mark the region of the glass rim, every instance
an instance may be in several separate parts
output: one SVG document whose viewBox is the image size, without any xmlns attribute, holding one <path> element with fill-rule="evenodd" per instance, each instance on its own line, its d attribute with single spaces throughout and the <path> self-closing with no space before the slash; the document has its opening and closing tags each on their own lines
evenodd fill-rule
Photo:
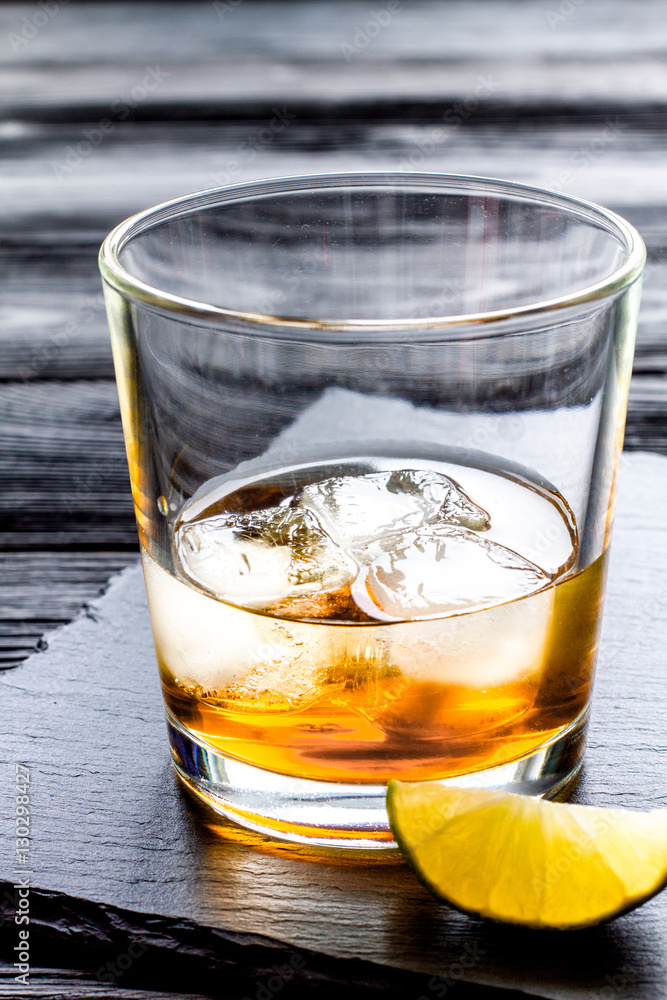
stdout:
<svg viewBox="0 0 667 1000">
<path fill-rule="evenodd" d="M 483 176 L 432 172 L 386 171 L 357 171 L 295 175 L 255 180 L 191 193 L 156 205 L 130 216 L 111 231 L 101 244 L 98 262 L 103 279 L 124 296 L 163 312 L 177 313 L 183 321 L 207 321 L 215 325 L 231 321 L 261 328 L 262 335 L 289 330 L 297 331 L 379 333 L 444 330 L 466 326 L 480 326 L 568 309 L 614 296 L 628 287 L 641 275 L 646 259 L 646 248 L 640 233 L 621 216 L 593 202 L 540 187 Z M 153 286 L 132 275 L 120 262 L 119 255 L 131 239 L 173 217 L 223 204 L 276 194 L 322 189 L 375 187 L 401 187 L 406 190 L 455 191 L 503 195 L 559 208 L 564 212 L 598 224 L 621 240 L 625 250 L 624 262 L 605 278 L 565 295 L 487 312 L 408 318 L 398 320 L 302 318 L 231 309 L 183 297 Z"/>
</svg>

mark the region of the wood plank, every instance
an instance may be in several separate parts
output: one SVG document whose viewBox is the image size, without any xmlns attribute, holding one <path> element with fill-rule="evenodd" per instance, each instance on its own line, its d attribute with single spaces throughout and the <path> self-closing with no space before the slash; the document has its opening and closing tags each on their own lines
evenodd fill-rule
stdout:
<svg viewBox="0 0 667 1000">
<path fill-rule="evenodd" d="M 75 553 L 47 552 L 0 553 L 0 619 L 6 620 L 24 621 L 34 616 L 28 612 L 38 611 L 40 619 L 61 622 L 71 619 L 87 601 L 97 597 L 109 576 L 136 562 L 137 556 L 131 553 L 89 552 Z M 60 585 L 68 587 L 69 595 L 65 604 Z"/>
<path fill-rule="evenodd" d="M 128 65 L 91 64 L 60 67 L 56 83 L 51 68 L 41 66 L 0 69 L 1 109 L 4 119 L 35 122 L 63 119 L 68 121 L 129 120 L 136 121 L 254 119 L 269 117 L 274 108 L 288 107 L 301 118 L 311 120 L 323 115 L 349 121 L 366 117 L 403 121 L 440 121 L 444 112 L 454 115 L 460 102 L 473 101 L 484 89 L 493 92 L 478 111 L 478 121 L 486 123 L 500 119 L 513 123 L 523 118 L 564 116 L 602 121 L 608 116 L 645 114 L 647 124 L 665 122 L 667 74 L 663 59 L 649 55 L 627 55 L 619 46 L 615 55 L 592 60 L 566 57 L 559 63 L 530 58 L 513 62 L 495 57 L 467 65 L 455 59 L 364 60 L 355 51 L 350 62 L 337 51 L 330 60 L 312 61 L 226 53 L 222 59 L 164 60 L 160 58 Z M 354 48 L 355 27 L 353 23 L 339 45 Z M 146 90 L 145 82 L 158 81 L 154 90 Z"/>
<path fill-rule="evenodd" d="M 10 39 L 5 40 L 3 58 L 8 66 L 39 64 L 96 64 L 141 63 L 152 58 L 176 58 L 192 55 L 211 60 L 226 52 L 255 53 L 295 57 L 309 62 L 340 54 L 340 45 L 378 6 L 370 2 L 326 0 L 294 0 L 284 3 L 267 0 L 246 0 L 217 7 L 202 0 L 167 5 L 157 2 L 138 4 L 127 2 L 70 3 L 34 33 L 29 45 L 12 46 Z M 441 59 L 445 57 L 477 61 L 497 55 L 499 34 L 504 38 L 502 54 L 509 62 L 521 57 L 556 58 L 578 57 L 594 62 L 602 55 L 618 55 L 619 39 L 623 39 L 625 54 L 662 56 L 666 30 L 661 3 L 654 0 L 589 0 L 552 25 L 547 14 L 553 6 L 549 2 L 527 3 L 522 0 L 449 0 L 445 5 L 435 0 L 411 0 L 375 39 L 366 57 L 400 60 L 407 58 Z M 3 34 L 20 30 L 22 15 L 32 13 L 30 4 L 9 2 L 2 5 L 0 25 Z"/>
<path fill-rule="evenodd" d="M 667 372 L 667 255 L 649 250 L 647 262 L 644 273 L 636 349 L 633 369 L 635 374 L 643 376 Z"/>
<path fill-rule="evenodd" d="M 235 974 L 254 976 L 254 988 L 296 954 L 304 974 L 329 984 L 347 982 L 350 988 L 391 985 L 404 995 L 435 995 L 429 976 L 515 989 L 554 1000 L 607 996 L 610 986 L 618 1000 L 658 1000 L 667 996 L 667 893 L 598 930 L 555 934 L 496 927 L 440 907 L 398 859 L 333 854 L 280 844 L 237 831 L 179 794 L 171 776 L 149 628 L 138 570 L 127 570 L 95 605 L 95 614 L 64 628 L 44 652 L 0 679 L 3 695 L 0 705 L 10 736 L 1 748 L 6 788 L 13 779 L 16 760 L 31 768 L 32 843 L 31 926 L 62 942 L 63 952 L 93 945 L 112 956 L 141 940 L 157 962 L 169 964 L 175 951 L 182 970 L 207 967 L 232 982 Z M 662 577 L 667 554 L 667 526 L 654 513 L 667 505 L 667 459 L 637 454 L 628 457 L 623 469 L 587 765 L 576 798 L 596 804 L 645 808 L 667 805 L 666 696 L 661 660 L 667 634 Z M 14 881 L 11 857 L 0 859 L 4 889 Z M 78 721 L 63 740 L 63 711 Z M 7 916 L 14 902 L 0 893 L 0 906 Z M 141 745 L 141 769 L 131 748 Z"/>
<path fill-rule="evenodd" d="M 18 998 L 26 996 L 40 1000 L 207 1000 L 212 994 L 193 993 L 189 992 L 158 991 L 148 988 L 125 988 L 112 979 L 101 981 L 93 974 L 79 971 L 37 967 L 33 964 L 31 968 L 28 987 L 16 982 L 16 970 L 10 962 L 0 962 L 0 998 Z"/>
<path fill-rule="evenodd" d="M 136 548 L 136 537 L 115 384 L 109 381 L 72 383 L 7 383 L 0 388 L 0 462 L 7 470 L 7 487 L 0 496 L 0 515 L 2 519 L 0 547 L 40 548 L 74 546 L 92 549 L 114 546 Z"/>
<path fill-rule="evenodd" d="M 22 16 L 30 19 L 31 10 L 11 3 L 1 8 L 5 69 L 0 75 L 0 91 L 7 117 L 37 116 L 69 109 L 111 106 L 137 88 L 133 111 L 162 118 L 181 103 L 189 119 L 194 106 L 253 110 L 282 101 L 316 104 L 321 109 L 361 102 L 368 110 L 399 101 L 426 106 L 467 97 L 474 92 L 482 72 L 502 82 L 502 105 L 538 108 L 548 106 L 611 108 L 664 105 L 667 71 L 662 58 L 666 28 L 660 5 L 646 0 L 589 0 L 555 23 L 552 16 L 558 5 L 480 0 L 476 3 L 427 1 L 401 5 L 392 12 L 383 4 L 379 20 L 371 3 L 301 2 L 281 4 L 262 2 L 220 4 L 68 4 L 37 31 L 23 28 L 32 38 L 21 38 Z M 155 64 L 165 76 L 154 86 L 141 84 Z"/>
<path fill-rule="evenodd" d="M 43 638 L 50 630 L 75 618 L 87 603 L 102 593 L 112 575 L 137 560 L 135 553 L 103 552 L 37 551 L 25 552 L 0 553 L 0 670 L 15 665 L 37 649 L 47 649 L 48 641 Z"/>
<path fill-rule="evenodd" d="M 0 249 L 0 271 L 3 283 L 3 293 L 0 308 L 0 380 L 27 382 L 42 379 L 100 378 L 113 379 L 114 373 L 100 276 L 97 266 L 97 244 L 40 247 L 34 244 L 18 246 L 5 243 Z"/>
<path fill-rule="evenodd" d="M 17 243 L 46 247 L 100 242 L 112 226 L 134 212 L 183 193 L 261 177 L 352 170 L 425 170 L 502 177 L 549 188 L 560 187 L 569 193 L 607 205 L 640 226 L 653 250 L 664 248 L 667 229 L 667 197 L 664 179 L 667 163 L 664 130 L 650 130 L 607 114 L 608 122 L 578 125 L 533 121 L 503 125 L 494 111 L 494 124 L 474 127 L 477 111 L 459 125 L 443 120 L 443 111 L 431 125 L 329 123 L 324 110 L 316 123 L 301 120 L 298 109 L 286 104 L 282 131 L 271 132 L 272 111 L 246 125 L 212 123 L 208 125 L 140 125 L 119 122 L 94 148 L 86 138 L 100 118 L 75 126 L 7 123 L 2 132 L 5 154 L 0 229 L 6 248 L 3 266 Z"/>
<path fill-rule="evenodd" d="M 632 380 L 625 440 L 625 447 L 630 450 L 644 449 L 650 440 L 650 450 L 667 455 L 667 381 L 664 377 L 637 377 Z"/>
</svg>

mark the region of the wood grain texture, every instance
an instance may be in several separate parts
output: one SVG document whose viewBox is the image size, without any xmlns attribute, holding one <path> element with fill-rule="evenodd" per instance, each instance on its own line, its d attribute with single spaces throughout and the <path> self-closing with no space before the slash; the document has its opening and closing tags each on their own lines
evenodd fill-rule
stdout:
<svg viewBox="0 0 667 1000">
<path fill-rule="evenodd" d="M 0 670 L 13 666 L 38 648 L 46 648 L 45 634 L 57 626 L 72 620 L 88 602 L 102 593 L 110 576 L 136 561 L 137 557 L 133 552 L 83 552 L 38 550 L 31 552 L 0 552 Z"/>
<path fill-rule="evenodd" d="M 375 8 L 371 3 L 323 1 L 283 3 L 93 4 L 64 8 L 25 44 L 17 43 L 22 13 L 31 9 L 12 4 L 0 11 L 5 69 L 0 84 L 7 116 L 40 118 L 53 110 L 108 106 L 141 87 L 147 71 L 157 64 L 166 75 L 155 88 L 145 90 L 132 111 L 163 118 L 180 106 L 190 118 L 194 108 L 237 113 L 287 100 L 322 111 L 359 103 L 376 114 L 402 103 L 405 114 L 470 95 L 482 73 L 491 73 L 503 83 L 503 105 L 522 108 L 597 106 L 607 114 L 611 107 L 664 106 L 667 73 L 663 59 L 665 24 L 660 5 L 646 0 L 589 0 L 555 25 L 548 16 L 558 5 L 542 2 L 528 4 L 519 0 L 404 3 L 378 30 L 365 31 Z"/>
<path fill-rule="evenodd" d="M 41 933 L 82 945 L 93 940 L 109 956 L 138 939 L 167 957 L 176 948 L 216 968 L 250 973 L 255 983 L 296 953 L 311 976 L 377 987 L 384 984 L 430 996 L 427 976 L 523 990 L 530 995 L 571 1000 L 602 996 L 611 982 L 619 1000 L 657 1000 L 667 996 L 667 895 L 603 928 L 565 934 L 536 933 L 493 926 L 447 910 L 430 897 L 398 858 L 373 859 L 282 845 L 233 829 L 178 792 L 168 761 L 158 684 L 139 570 L 130 568 L 84 616 L 52 637 L 48 650 L 2 677 L 2 715 L 10 736 L 3 751 L 3 780 L 8 788 L 16 760 L 31 767 L 33 886 L 30 913 Z M 587 764 L 577 795 L 578 801 L 643 809 L 667 805 L 667 700 L 661 653 L 667 640 L 665 565 L 667 558 L 667 527 L 658 513 L 667 506 L 667 459 L 637 453 L 625 457 Z M 1 878 L 10 886 L 12 862 L 7 856 L 0 863 Z M 1 897 L 6 914 L 12 903 Z"/>
<path fill-rule="evenodd" d="M 63 385 L 56 382 L 28 383 L 7 383 L 0 387 L 0 465 L 4 462 L 12 474 L 0 497 L 0 545 L 5 548 L 38 548 L 75 546 L 79 548 L 136 547 L 136 536 L 115 383 L 108 381 L 87 381 Z"/>
<path fill-rule="evenodd" d="M 116 65 L 122 55 L 126 64 L 157 58 L 200 56 L 202 60 L 218 58 L 222 52 L 259 57 L 273 54 L 309 61 L 340 54 L 340 43 L 375 9 L 373 3 L 350 0 L 340 3 L 333 0 L 278 2 L 252 0 L 216 7 L 204 1 L 165 5 L 157 2 L 137 4 L 126 2 L 71 4 L 69 11 L 61 10 L 45 30 L 34 33 L 29 46 L 12 46 L 10 38 L 3 38 L 3 59 L 7 66 L 38 64 Z M 660 4 L 645 0 L 588 0 L 587 6 L 550 25 L 548 15 L 550 3 L 519 0 L 447 0 L 410 0 L 390 26 L 399 29 L 377 34 L 373 50 L 365 55 L 393 61 L 402 57 L 480 61 L 489 56 L 499 56 L 508 60 L 582 58 L 592 63 L 601 58 L 611 58 L 622 40 L 626 43 L 618 56 L 662 56 L 665 27 Z M 32 11 L 29 3 L 5 3 L 0 21 L 3 33 L 18 29 L 22 15 Z M 499 54 L 498 37 L 504 40 Z"/>
<path fill-rule="evenodd" d="M 352 170 L 418 170 L 495 176 L 561 190 L 612 207 L 640 228 L 651 248 L 664 248 L 667 214 L 664 177 L 667 160 L 663 128 L 645 128 L 642 111 L 622 120 L 610 112 L 600 121 L 580 121 L 567 116 L 505 121 L 496 103 L 488 122 L 480 122 L 483 100 L 478 110 L 450 119 L 443 107 L 435 120 L 422 124 L 415 115 L 407 122 L 329 120 L 324 110 L 318 122 L 305 118 L 297 105 L 281 104 L 282 121 L 269 106 L 249 122 L 175 123 L 171 122 L 133 123 L 114 121 L 103 135 L 97 126 L 105 115 L 92 110 L 83 122 L 8 122 L 0 132 L 4 156 L 3 185 L 5 197 L 0 208 L 0 230 L 5 246 L 3 263 L 10 264 L 17 247 L 58 247 L 63 254 L 66 246 L 99 243 L 110 228 L 134 212 L 185 193 L 261 177 Z"/>
<path fill-rule="evenodd" d="M 43 968 L 32 966 L 29 985 L 27 988 L 15 981 L 16 970 L 11 963 L 0 962 L 0 998 L 18 998 L 25 995 L 38 1000 L 206 1000 L 215 994 L 208 993 L 176 992 L 172 990 L 158 992 L 149 988 L 125 988 L 113 982 L 101 982 L 95 975 L 74 970 L 63 970 L 56 968 Z"/>
</svg>

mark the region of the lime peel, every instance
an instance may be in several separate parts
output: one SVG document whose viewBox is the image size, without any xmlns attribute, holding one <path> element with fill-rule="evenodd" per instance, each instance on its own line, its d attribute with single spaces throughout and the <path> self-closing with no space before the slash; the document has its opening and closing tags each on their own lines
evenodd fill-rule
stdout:
<svg viewBox="0 0 667 1000">
<path fill-rule="evenodd" d="M 387 806 L 391 828 L 403 854 L 421 880 L 443 901 L 465 912 L 497 921 L 537 928 L 570 929 L 590 927 L 612 919 L 644 903 L 667 885 L 667 809 L 642 812 L 558 803 L 496 790 L 459 788 L 437 782 L 400 782 L 393 780 L 388 785 Z"/>
</svg>

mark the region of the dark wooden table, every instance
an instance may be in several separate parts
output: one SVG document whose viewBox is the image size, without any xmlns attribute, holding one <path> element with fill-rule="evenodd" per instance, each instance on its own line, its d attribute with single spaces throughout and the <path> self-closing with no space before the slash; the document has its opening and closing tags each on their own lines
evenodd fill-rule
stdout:
<svg viewBox="0 0 667 1000">
<path fill-rule="evenodd" d="M 218 0 L 214 3 L 48 3 L 0 6 L 1 83 L 0 240 L 0 464 L 4 486 L 0 494 L 0 663 L 8 671 L 49 641 L 49 630 L 70 620 L 99 593 L 113 574 L 136 561 L 137 545 L 96 256 L 99 243 L 110 227 L 134 211 L 181 193 L 254 177 L 347 169 L 417 169 L 479 174 L 541 184 L 593 199 L 623 214 L 641 230 L 649 252 L 625 447 L 667 454 L 667 5 L 659 0 L 462 0 L 458 2 L 384 2 Z M 59 936 L 45 936 L 33 967 L 31 994 L 46 997 L 145 997 L 186 995 L 189 984 L 173 962 L 166 977 L 147 965 L 110 984 L 101 981 L 82 952 L 64 947 L 73 927 L 62 918 Z M 356 981 L 353 992 L 376 991 L 382 984 L 359 981 L 344 967 L 304 986 L 284 983 L 280 996 L 340 994 L 341 984 Z M 188 990 L 199 995 L 244 996 L 212 975 Z M 10 964 L 0 967 L 0 996 L 22 996 Z M 448 985 L 447 996 L 511 996 L 505 991 Z M 11 964 L 15 930 L 7 924 L 0 934 L 0 954 Z M 16 721 L 0 708 L 3 732 L 17 732 Z M 417 1000 L 421 986 L 396 985 Z M 426 990 L 429 997 L 444 995 L 441 984 Z M 650 614 L 665 616 L 661 601 Z"/>
</svg>

